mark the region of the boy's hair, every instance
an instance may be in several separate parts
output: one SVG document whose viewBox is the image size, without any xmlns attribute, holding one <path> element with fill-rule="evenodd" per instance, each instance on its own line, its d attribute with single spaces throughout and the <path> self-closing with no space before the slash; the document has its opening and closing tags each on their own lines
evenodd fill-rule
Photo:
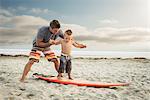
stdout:
<svg viewBox="0 0 150 100">
<path fill-rule="evenodd" d="M 65 31 L 65 34 L 70 35 L 68 36 L 72 35 L 72 31 L 69 29 Z"/>
<path fill-rule="evenodd" d="M 61 27 L 59 21 L 57 20 L 53 20 L 50 22 L 50 26 L 53 30 L 53 28 L 60 28 Z"/>
</svg>

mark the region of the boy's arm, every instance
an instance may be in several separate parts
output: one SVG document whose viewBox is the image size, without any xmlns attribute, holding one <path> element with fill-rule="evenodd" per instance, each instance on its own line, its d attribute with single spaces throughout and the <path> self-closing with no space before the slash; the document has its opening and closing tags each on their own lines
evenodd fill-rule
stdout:
<svg viewBox="0 0 150 100">
<path fill-rule="evenodd" d="M 72 38 L 73 43 L 75 43 L 75 45 L 79 45 L 81 44 L 77 42 L 73 39 L 75 38 Z"/>
<path fill-rule="evenodd" d="M 86 45 L 80 44 L 74 41 L 73 40 L 73 44 L 72 42 L 73 46 L 75 46 L 77 48 L 86 48 Z"/>
</svg>

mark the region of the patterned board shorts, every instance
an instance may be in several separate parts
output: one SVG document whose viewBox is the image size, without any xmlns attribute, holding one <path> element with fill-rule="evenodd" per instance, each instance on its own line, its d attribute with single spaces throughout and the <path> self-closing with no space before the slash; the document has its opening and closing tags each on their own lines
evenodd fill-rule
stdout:
<svg viewBox="0 0 150 100">
<path fill-rule="evenodd" d="M 36 50 L 31 50 L 30 54 L 29 55 L 29 60 L 32 59 L 34 59 L 35 62 L 39 62 L 40 56 L 41 58 L 41 53 L 43 53 L 45 57 L 48 61 L 50 61 L 55 58 L 57 58 L 57 57 L 53 51 L 49 50 L 42 51 Z"/>
</svg>

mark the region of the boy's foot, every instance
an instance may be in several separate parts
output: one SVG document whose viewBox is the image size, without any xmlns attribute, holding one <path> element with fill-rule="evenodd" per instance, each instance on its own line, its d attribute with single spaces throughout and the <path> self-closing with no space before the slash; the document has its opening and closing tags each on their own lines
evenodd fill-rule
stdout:
<svg viewBox="0 0 150 100">
<path fill-rule="evenodd" d="M 61 76 L 57 76 L 57 77 L 60 81 L 62 79 Z"/>
<path fill-rule="evenodd" d="M 63 77 L 63 75 L 60 76 Z"/>
<path fill-rule="evenodd" d="M 62 74 L 60 72 L 57 77 L 60 81 L 61 80 Z"/>
<path fill-rule="evenodd" d="M 71 80 L 73 80 L 73 78 L 71 77 L 68 78 Z"/>
</svg>

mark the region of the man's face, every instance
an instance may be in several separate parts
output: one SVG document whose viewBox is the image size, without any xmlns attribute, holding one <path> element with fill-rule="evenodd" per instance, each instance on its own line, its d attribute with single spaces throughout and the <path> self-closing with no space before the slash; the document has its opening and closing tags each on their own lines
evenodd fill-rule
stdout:
<svg viewBox="0 0 150 100">
<path fill-rule="evenodd" d="M 52 28 L 54 29 L 50 28 L 49 29 L 53 34 L 57 34 L 59 32 L 59 28 Z"/>
</svg>

